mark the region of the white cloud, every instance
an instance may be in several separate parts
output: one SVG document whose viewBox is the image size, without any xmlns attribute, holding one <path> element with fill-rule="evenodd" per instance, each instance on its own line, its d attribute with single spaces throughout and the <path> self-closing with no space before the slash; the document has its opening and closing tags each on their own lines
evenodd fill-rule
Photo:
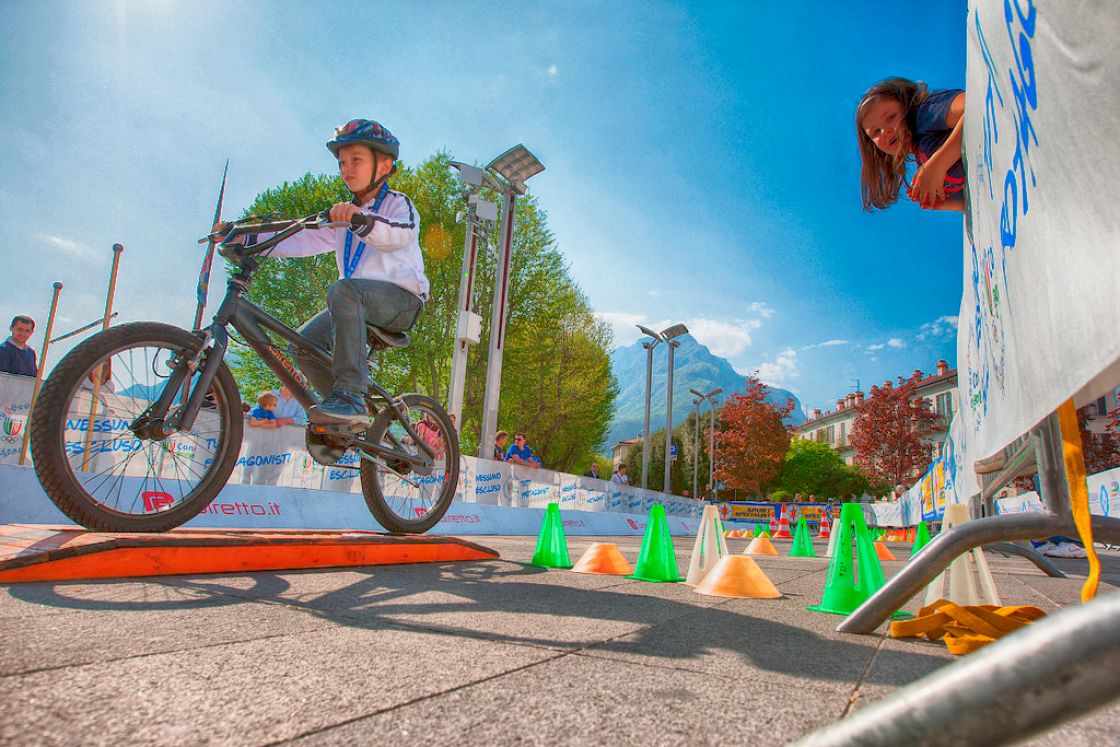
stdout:
<svg viewBox="0 0 1120 747">
<path fill-rule="evenodd" d="M 636 325 L 645 323 L 644 315 L 621 312 L 611 312 L 595 312 L 595 316 L 600 320 L 608 323 L 613 331 L 615 344 L 619 346 L 629 345 L 642 336 Z"/>
<path fill-rule="evenodd" d="M 792 348 L 788 348 L 777 355 L 773 361 L 765 362 L 758 368 L 758 378 L 765 383 L 777 386 L 784 386 L 784 382 L 791 378 L 797 378 L 799 374 L 798 369 L 797 352 Z"/>
<path fill-rule="evenodd" d="M 920 329 L 916 339 L 922 340 L 932 337 L 948 337 L 956 334 L 959 320 L 957 316 L 946 315 L 940 317 L 932 322 L 923 324 Z"/>
<path fill-rule="evenodd" d="M 64 254 L 78 258 L 86 258 L 94 256 L 92 249 L 83 243 L 62 237 L 44 234 L 36 237 L 43 243 L 50 247 L 58 250 Z"/>
<path fill-rule="evenodd" d="M 684 322 L 696 340 L 710 349 L 713 354 L 726 358 L 736 355 L 752 344 L 751 332 L 761 326 L 761 320 L 733 320 L 726 322 L 703 318 L 699 318 Z"/>
<path fill-rule="evenodd" d="M 754 302 L 749 305 L 749 310 L 760 315 L 762 318 L 768 318 L 772 316 L 775 310 L 764 302 Z"/>
<path fill-rule="evenodd" d="M 556 77 L 558 74 L 558 66 L 554 63 L 548 67 L 547 74 L 551 77 Z"/>
<path fill-rule="evenodd" d="M 848 340 L 835 339 L 832 339 L 819 343 L 808 345 L 803 347 L 802 350 L 807 350 L 822 347 L 826 347 L 844 345 L 848 344 Z"/>
<path fill-rule="evenodd" d="M 875 351 L 882 350 L 885 346 L 885 344 L 875 344 L 867 347 L 867 351 Z"/>
<path fill-rule="evenodd" d="M 887 345 L 892 348 L 899 349 L 903 348 L 907 345 L 904 341 L 898 338 L 892 338 L 888 340 Z"/>
</svg>

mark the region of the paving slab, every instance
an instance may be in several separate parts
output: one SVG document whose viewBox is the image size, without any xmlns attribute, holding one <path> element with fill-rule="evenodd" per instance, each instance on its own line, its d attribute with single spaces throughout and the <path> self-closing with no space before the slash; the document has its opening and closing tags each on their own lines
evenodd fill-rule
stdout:
<svg viewBox="0 0 1120 747">
<path fill-rule="evenodd" d="M 358 742 L 488 744 L 784 744 L 889 695 L 956 660 L 940 643 L 890 639 L 885 626 L 866 637 L 836 633 L 841 617 L 805 611 L 819 601 L 829 566 L 827 558 L 756 557 L 756 561 L 784 595 L 774 601 L 700 596 L 691 587 L 531 567 L 535 537 L 474 538 L 502 553 L 502 560 L 296 572 L 170 577 L 138 581 L 25 584 L 0 587 L 0 743 L 82 744 L 267 744 L 290 740 L 330 744 Z M 1025 560 L 989 555 L 995 581 L 1006 603 L 1035 604 L 1050 612 L 1078 601 L 1087 563 L 1061 560 L 1071 579 L 1050 579 Z M 1120 706 L 1113 706 L 1035 740 L 1032 744 L 1104 744 L 1120 741 Z M 579 537 L 568 541 L 573 562 L 592 541 L 614 541 L 633 563 L 642 539 Z M 1120 553 L 1105 553 L 1102 593 L 1115 593 L 1120 585 Z M 673 540 L 679 569 L 685 572 L 693 539 Z M 905 566 L 902 559 L 883 564 L 888 576 Z M 730 548 L 741 552 L 748 543 L 734 540 Z"/>
</svg>

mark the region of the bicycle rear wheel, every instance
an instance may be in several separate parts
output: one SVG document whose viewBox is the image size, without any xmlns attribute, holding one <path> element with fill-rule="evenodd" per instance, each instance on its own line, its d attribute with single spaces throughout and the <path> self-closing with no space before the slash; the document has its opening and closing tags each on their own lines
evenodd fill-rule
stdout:
<svg viewBox="0 0 1120 747">
<path fill-rule="evenodd" d="M 155 437 L 134 426 L 202 345 L 202 337 L 167 324 L 144 322 L 116 326 L 83 342 L 63 358 L 43 384 L 30 426 L 34 467 L 47 494 L 63 513 L 79 524 L 95 531 L 162 532 L 183 524 L 206 507 L 226 483 L 236 463 L 243 432 L 239 391 L 227 366 L 222 362 L 192 429 Z M 168 415 L 181 407 L 182 397 L 177 393 Z M 185 381 L 193 387 L 199 375 L 192 371 Z"/>
<path fill-rule="evenodd" d="M 432 398 L 417 394 L 407 394 L 402 397 L 412 429 L 421 435 L 437 453 L 432 469 L 424 475 L 413 470 L 406 464 L 387 463 L 400 474 L 395 474 L 366 459 L 361 459 L 360 470 L 362 491 L 370 511 L 380 524 L 391 533 L 423 533 L 434 527 L 450 507 L 458 485 L 460 454 L 458 436 L 442 406 Z M 389 404 L 375 418 L 369 432 L 369 440 L 408 454 L 420 454 L 420 448 L 392 412 Z"/>
</svg>

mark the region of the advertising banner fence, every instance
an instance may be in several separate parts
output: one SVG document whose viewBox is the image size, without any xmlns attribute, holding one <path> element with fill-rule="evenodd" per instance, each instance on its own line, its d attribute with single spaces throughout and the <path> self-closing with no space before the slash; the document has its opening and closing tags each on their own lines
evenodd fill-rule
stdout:
<svg viewBox="0 0 1120 747">
<path fill-rule="evenodd" d="M 1120 295 L 1115 288 L 1120 273 L 1119 226 L 1108 180 L 1120 164 L 1120 151 L 1099 144 L 1120 142 L 1120 98 L 1115 93 L 1120 74 L 1120 11 L 1115 3 L 1095 3 L 1078 10 L 1063 0 L 970 0 L 967 27 L 967 97 L 963 147 L 968 175 L 969 203 L 963 249 L 963 296 L 959 316 L 958 349 L 963 423 L 972 459 L 990 456 L 1036 425 L 1072 396 L 1079 407 L 1104 394 L 1120 377 Z"/>
<path fill-rule="evenodd" d="M 462 456 L 456 501 L 504 507 L 542 509 L 554 501 L 565 511 L 610 512 L 646 515 L 654 504 L 664 505 L 667 515 L 698 519 L 705 503 L 630 486 L 543 469 L 533 469 L 490 460 Z M 345 454 L 335 466 L 324 466 L 312 459 L 306 450 L 303 427 L 287 426 L 275 429 L 252 429 L 246 424 L 244 442 L 229 483 L 345 493 L 360 493 L 359 458 L 354 452 Z M 92 426 L 88 417 L 67 422 L 67 447 L 78 452 L 85 448 L 85 434 L 92 429 L 93 468 L 98 472 L 112 468 L 113 463 L 129 462 L 122 471 L 128 476 L 142 477 L 150 468 L 146 460 L 126 460 L 141 444 L 128 430 L 129 422 L 119 414 L 138 411 L 134 400 L 109 393 L 101 393 Z M 0 464 L 17 465 L 34 383 L 30 377 L 0 374 Z M 176 465 L 195 457 L 196 446 L 192 438 L 168 438 L 157 469 L 162 480 L 176 480 Z M 217 416 L 203 409 L 196 431 L 217 430 L 206 422 Z M 178 459 L 168 457 L 173 451 Z"/>
</svg>

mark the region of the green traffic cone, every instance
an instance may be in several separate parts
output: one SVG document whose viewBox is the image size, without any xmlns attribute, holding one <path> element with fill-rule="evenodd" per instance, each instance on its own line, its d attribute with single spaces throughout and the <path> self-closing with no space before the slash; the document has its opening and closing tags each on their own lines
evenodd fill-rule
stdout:
<svg viewBox="0 0 1120 747">
<path fill-rule="evenodd" d="M 810 610 L 842 615 L 847 615 L 852 612 L 884 585 L 882 569 L 875 550 L 872 534 L 866 526 L 860 504 L 849 503 L 843 505 L 839 519 L 833 529 L 838 535 L 830 564 L 821 604 L 806 608 Z M 854 559 L 852 544 L 854 539 L 856 546 Z"/>
<path fill-rule="evenodd" d="M 665 514 L 664 505 L 656 504 L 651 508 L 634 574 L 628 578 L 652 582 L 678 582 L 682 580 L 679 574 L 674 549 Z"/>
<path fill-rule="evenodd" d="M 756 523 L 753 534 L 755 538 L 762 536 L 767 530 L 765 526 L 761 523 Z"/>
<path fill-rule="evenodd" d="M 790 557 L 817 557 L 812 543 L 808 526 L 805 517 L 801 516 L 798 521 L 790 554 Z"/>
<path fill-rule="evenodd" d="M 531 561 L 531 565 L 544 568 L 556 568 L 569 569 L 573 567 L 569 555 L 558 503 L 549 503 L 541 527 L 535 552 Z"/>
<path fill-rule="evenodd" d="M 931 539 L 926 521 L 921 521 L 917 527 L 915 539 L 910 556 L 912 558 L 929 543 Z"/>
</svg>

